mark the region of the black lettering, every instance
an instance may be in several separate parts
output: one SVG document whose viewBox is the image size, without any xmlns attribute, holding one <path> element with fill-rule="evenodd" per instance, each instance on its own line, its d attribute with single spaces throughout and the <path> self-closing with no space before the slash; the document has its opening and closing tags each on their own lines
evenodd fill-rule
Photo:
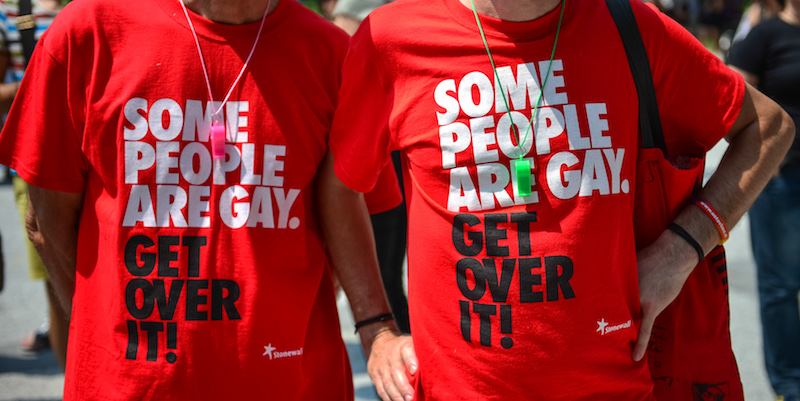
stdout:
<svg viewBox="0 0 800 401">
<path fill-rule="evenodd" d="M 154 307 L 154 290 L 152 284 L 148 281 L 144 279 L 132 279 L 126 287 L 125 299 L 127 308 L 131 316 L 137 319 L 146 319 L 151 315 Z M 139 308 L 136 302 L 136 294 L 137 290 L 141 290 L 143 294 L 143 303 L 141 308 Z"/>
<path fill-rule="evenodd" d="M 471 227 L 480 224 L 480 219 L 474 215 L 468 214 L 457 214 L 454 218 L 452 238 L 455 249 L 461 254 L 465 256 L 474 256 L 481 252 L 483 245 L 483 236 L 481 232 L 467 231 L 467 237 L 472 241 L 470 246 L 467 245 L 464 237 L 464 224 L 469 225 Z"/>
<path fill-rule="evenodd" d="M 167 322 L 167 342 L 166 349 L 176 349 L 177 345 L 177 323 L 173 322 Z M 173 352 L 168 352 L 165 357 L 165 358 L 169 364 L 175 363 L 177 359 L 177 355 Z"/>
<path fill-rule="evenodd" d="M 481 299 L 485 292 L 486 284 L 481 273 L 483 266 L 480 261 L 472 258 L 465 258 L 458 261 L 456 266 L 457 280 L 458 287 L 466 298 L 473 301 Z M 475 283 L 475 287 L 472 289 L 469 288 L 468 279 L 466 274 L 467 270 L 471 270 Z"/>
<path fill-rule="evenodd" d="M 148 345 L 146 359 L 148 361 L 156 361 L 158 353 L 158 333 L 164 331 L 164 326 L 162 322 L 143 322 L 139 322 L 142 330 L 147 332 L 148 341 Z"/>
<path fill-rule="evenodd" d="M 507 229 L 497 229 L 498 223 L 507 223 L 507 214 L 485 214 L 485 222 L 486 242 L 487 256 L 497 256 L 502 257 L 509 256 L 509 248 L 506 246 L 498 246 L 499 241 L 507 238 Z"/>
<path fill-rule="evenodd" d="M 199 277 L 200 271 L 200 254 L 201 246 L 205 246 L 207 243 L 207 237 L 184 236 L 182 240 L 182 245 L 188 248 L 188 277 Z"/>
<path fill-rule="evenodd" d="M 131 320 L 127 320 L 128 336 L 129 334 L 128 344 L 126 352 L 126 359 L 132 360 L 136 360 L 138 349 L 139 332 L 135 321 Z"/>
<path fill-rule="evenodd" d="M 483 277 L 487 284 L 491 293 L 493 302 L 501 303 L 505 303 L 507 298 L 516 262 L 516 259 L 503 259 L 502 264 L 502 272 L 499 281 L 494 259 L 483 259 L 483 267 L 481 276 Z"/>
<path fill-rule="evenodd" d="M 153 279 L 154 295 L 161 320 L 172 320 L 180 295 L 182 289 L 184 284 L 184 280 L 173 280 L 171 283 L 169 298 L 166 297 L 165 284 L 164 280 L 158 279 Z"/>
<path fill-rule="evenodd" d="M 569 282 L 573 274 L 573 263 L 570 258 L 563 256 L 550 256 L 545 258 L 546 283 L 547 301 L 557 301 L 559 298 L 558 292 L 559 286 L 565 299 L 570 299 L 576 297 Z M 562 274 L 558 276 L 558 268 L 562 267 Z"/>
<path fill-rule="evenodd" d="M 187 280 L 186 305 L 186 321 L 193 321 L 208 320 L 206 311 L 198 311 L 198 306 L 207 304 L 207 296 L 198 294 L 199 289 L 208 289 L 208 280 Z"/>
<path fill-rule="evenodd" d="M 512 326 L 511 305 L 500 305 L 500 313 L 501 329 L 501 333 L 506 334 L 512 334 Z M 510 349 L 513 345 L 513 338 L 506 336 L 502 337 L 500 342 L 501 346 L 505 349 Z"/>
<path fill-rule="evenodd" d="M 511 309 L 511 305 L 500 305 L 501 330 L 500 332 L 504 334 L 508 334 L 512 333 L 512 322 Z"/>
<path fill-rule="evenodd" d="M 517 228 L 519 252 L 519 256 L 527 256 L 531 255 L 530 230 L 530 223 L 538 221 L 536 212 L 526 212 L 524 213 L 513 213 L 509 216 L 511 222 L 517 223 Z"/>
<path fill-rule="evenodd" d="M 177 322 L 167 322 L 167 343 L 166 348 L 171 349 L 177 349 Z"/>
<path fill-rule="evenodd" d="M 491 316 L 497 315 L 497 310 L 496 305 L 473 303 L 473 312 L 480 314 L 480 342 L 482 346 L 491 347 Z"/>
<path fill-rule="evenodd" d="M 533 286 L 541 286 L 541 274 L 533 274 L 532 270 L 541 268 L 541 258 L 519 258 L 519 273 L 520 295 L 520 303 L 528 303 L 543 302 L 543 293 L 540 291 L 533 291 Z"/>
<path fill-rule="evenodd" d="M 170 267 L 170 262 L 178 260 L 178 252 L 171 250 L 171 246 L 179 245 L 180 241 L 179 236 L 159 236 L 158 243 L 158 277 L 178 277 L 178 269 Z"/>
<path fill-rule="evenodd" d="M 460 307 L 461 315 L 460 324 L 462 336 L 466 342 L 471 342 L 471 321 L 470 310 L 468 301 L 460 300 Z"/>
<path fill-rule="evenodd" d="M 211 297 L 211 320 L 222 320 L 223 316 L 222 309 L 224 308 L 229 320 L 237 320 L 241 318 L 235 306 L 235 301 L 240 297 L 240 289 L 237 283 L 231 280 L 216 280 L 212 280 Z M 227 290 L 227 297 L 225 297 L 223 289 Z"/>
<path fill-rule="evenodd" d="M 156 255 L 152 253 L 141 252 L 141 258 L 143 265 L 138 265 L 136 256 L 139 246 L 143 246 L 145 248 L 150 248 L 156 244 L 148 237 L 141 235 L 137 235 L 130 238 L 127 243 L 124 252 L 125 264 L 128 271 L 133 275 L 139 277 L 143 277 L 149 275 L 155 267 L 155 263 Z"/>
</svg>

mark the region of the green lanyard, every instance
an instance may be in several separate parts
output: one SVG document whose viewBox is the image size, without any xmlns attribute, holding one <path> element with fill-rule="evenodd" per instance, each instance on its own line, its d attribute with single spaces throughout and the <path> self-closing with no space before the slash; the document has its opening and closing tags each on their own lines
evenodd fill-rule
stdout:
<svg viewBox="0 0 800 401">
<path fill-rule="evenodd" d="M 516 125 L 511 119 L 509 103 L 506 96 L 505 89 L 500 88 L 506 109 L 509 114 L 509 119 L 517 142 L 517 146 L 521 151 L 524 144 L 533 125 L 544 90 L 551 71 L 552 63 L 556 49 L 564 12 L 564 4 L 565 0 L 562 0 L 559 20 L 554 43 L 548 67 L 547 73 L 541 86 L 539 96 L 533 108 L 530 123 L 521 142 Z M 520 152 L 519 160 L 513 161 L 516 178 L 518 194 L 523 197 L 531 195 L 531 168 L 529 160 L 524 160 L 522 152 Z M 470 0 L 472 8 L 484 45 L 495 75 L 495 78 L 499 83 L 500 79 L 490 50 L 473 0 Z"/>
</svg>

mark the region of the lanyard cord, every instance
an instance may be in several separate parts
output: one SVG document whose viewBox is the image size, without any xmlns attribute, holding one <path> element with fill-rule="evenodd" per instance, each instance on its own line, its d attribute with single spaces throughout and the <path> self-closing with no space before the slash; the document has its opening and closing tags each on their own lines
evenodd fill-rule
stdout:
<svg viewBox="0 0 800 401">
<path fill-rule="evenodd" d="M 506 95 L 505 90 L 501 87 L 500 89 L 506 109 L 509 114 L 509 120 L 517 141 L 517 148 L 522 149 L 536 117 L 537 111 L 542 98 L 543 92 L 550 74 L 553 60 L 557 45 L 563 17 L 565 0 L 562 0 L 559 20 L 554 43 L 548 67 L 547 73 L 541 86 L 539 96 L 533 109 L 529 125 L 522 140 L 520 140 L 516 124 L 514 124 L 510 114 L 511 110 Z M 472 10 L 476 20 L 484 45 L 497 81 L 500 82 L 499 74 L 497 72 L 496 66 L 485 36 L 475 5 L 474 0 L 471 0 Z M 523 152 L 521 152 L 519 158 L 523 158 Z"/>
<path fill-rule="evenodd" d="M 214 111 L 213 115 L 217 115 L 222 109 L 228 100 L 244 73 L 253 55 L 260 37 L 265 21 L 270 9 L 272 0 L 269 0 L 260 24 L 257 36 L 249 54 L 242 68 L 227 93 L 224 99 L 217 110 Z M 211 100 L 213 109 L 214 102 L 209 77 L 207 70 L 206 65 L 196 32 L 186 7 L 182 0 L 178 0 L 182 8 L 193 36 L 200 59 L 208 92 L 209 99 Z"/>
</svg>

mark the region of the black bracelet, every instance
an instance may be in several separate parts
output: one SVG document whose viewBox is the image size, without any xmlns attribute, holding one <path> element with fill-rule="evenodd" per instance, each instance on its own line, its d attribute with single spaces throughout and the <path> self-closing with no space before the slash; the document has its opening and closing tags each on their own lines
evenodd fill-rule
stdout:
<svg viewBox="0 0 800 401">
<path fill-rule="evenodd" d="M 698 242 L 682 227 L 676 224 L 677 223 L 673 223 L 667 228 L 672 231 L 681 237 L 689 244 L 694 248 L 697 253 L 698 257 L 698 264 L 705 258 L 704 253 L 702 248 Z"/>
<path fill-rule="evenodd" d="M 387 321 L 396 319 L 392 313 L 385 313 L 380 315 L 379 315 L 360 321 L 355 324 L 355 333 L 357 334 L 359 329 L 365 326 L 376 323 L 381 322 Z"/>
</svg>

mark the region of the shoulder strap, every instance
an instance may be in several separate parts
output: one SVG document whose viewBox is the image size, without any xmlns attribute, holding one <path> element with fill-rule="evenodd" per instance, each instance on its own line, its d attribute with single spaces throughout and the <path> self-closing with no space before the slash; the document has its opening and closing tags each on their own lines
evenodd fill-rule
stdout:
<svg viewBox="0 0 800 401">
<path fill-rule="evenodd" d="M 619 31 L 627 56 L 639 99 L 639 115 L 640 131 L 642 142 L 642 148 L 660 148 L 666 157 L 666 148 L 658 110 L 657 101 L 648 58 L 629 0 L 605 0 Z"/>
<path fill-rule="evenodd" d="M 19 8 L 19 12 L 16 24 L 20 35 L 20 41 L 23 51 L 25 64 L 26 68 L 30 60 L 35 46 L 35 30 L 36 32 L 35 18 L 32 13 L 32 7 L 31 0 L 19 0 L 18 6 Z"/>
</svg>

